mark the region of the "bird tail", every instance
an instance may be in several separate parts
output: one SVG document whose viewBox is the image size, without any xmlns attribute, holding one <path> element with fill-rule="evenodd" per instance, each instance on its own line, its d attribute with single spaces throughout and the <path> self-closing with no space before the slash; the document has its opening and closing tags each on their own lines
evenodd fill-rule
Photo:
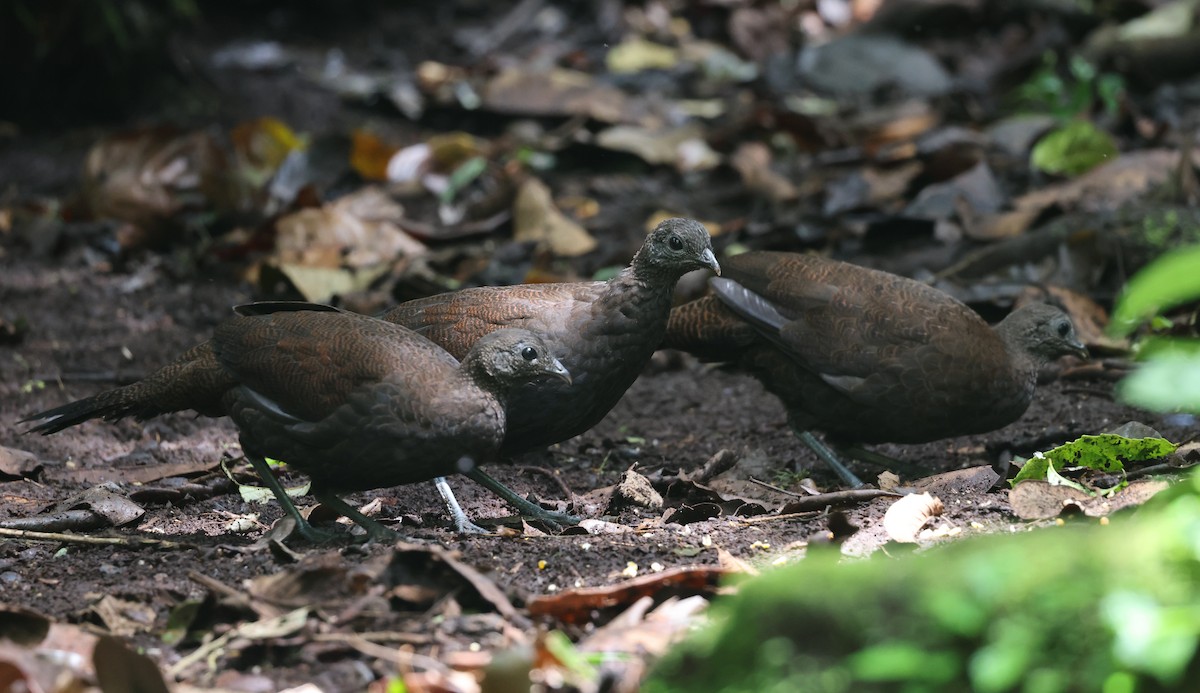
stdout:
<svg viewBox="0 0 1200 693">
<path fill-rule="evenodd" d="M 19 423 L 40 422 L 26 431 L 49 435 L 92 419 L 99 418 L 114 421 L 136 413 L 140 408 L 136 389 L 140 382 L 132 385 L 99 393 L 95 395 L 31 415 Z"/>
<path fill-rule="evenodd" d="M 223 396 L 236 385 L 220 366 L 208 341 L 182 354 L 179 359 L 138 382 L 104 392 L 29 416 L 20 423 L 40 422 L 26 431 L 49 435 L 92 419 L 115 421 L 130 415 L 142 421 L 165 413 L 193 409 L 207 416 L 218 416 L 224 413 Z"/>
</svg>

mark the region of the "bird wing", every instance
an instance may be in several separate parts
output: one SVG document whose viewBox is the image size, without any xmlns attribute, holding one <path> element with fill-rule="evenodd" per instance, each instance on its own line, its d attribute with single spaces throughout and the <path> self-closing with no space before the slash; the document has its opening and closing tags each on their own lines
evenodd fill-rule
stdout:
<svg viewBox="0 0 1200 693">
<path fill-rule="evenodd" d="M 495 330 L 505 328 L 525 328 L 542 332 L 566 325 L 577 308 L 589 309 L 604 283 L 579 283 L 533 284 L 502 287 L 479 287 L 441 294 L 406 302 L 390 309 L 380 316 L 384 320 L 409 328 L 443 347 L 460 360 L 477 340 Z"/>
<path fill-rule="evenodd" d="M 827 262 L 799 254 L 753 253 L 727 260 L 725 276 L 735 280 L 741 290 L 718 293 L 724 302 L 750 322 L 764 336 L 803 367 L 819 375 L 828 384 L 852 396 L 862 388 L 880 389 L 901 386 L 917 377 L 936 378 L 938 365 L 952 361 L 946 350 L 956 344 L 949 329 L 990 329 L 964 305 L 936 289 L 881 272 Z M 911 364 L 921 364 L 920 373 L 913 370 Z"/>
<path fill-rule="evenodd" d="M 382 381 L 403 379 L 404 374 L 422 373 L 421 377 L 435 380 L 439 373 L 449 374 L 457 368 L 457 361 L 449 354 L 427 340 L 400 326 L 371 318 L 343 312 L 308 312 L 287 311 L 258 316 L 238 316 L 217 326 L 212 343 L 219 362 L 244 387 L 271 402 L 280 414 L 308 421 L 321 420 L 356 395 Z"/>
</svg>

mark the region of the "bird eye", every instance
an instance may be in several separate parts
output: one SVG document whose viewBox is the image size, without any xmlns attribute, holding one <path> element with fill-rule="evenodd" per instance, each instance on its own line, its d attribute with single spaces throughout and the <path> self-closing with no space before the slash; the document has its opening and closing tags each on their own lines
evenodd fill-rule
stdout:
<svg viewBox="0 0 1200 693">
<path fill-rule="evenodd" d="M 684 245 L 681 239 L 677 236 L 669 236 L 668 243 L 669 247 L 673 250 L 678 251 L 683 249 Z"/>
<path fill-rule="evenodd" d="M 1057 327 L 1057 332 L 1060 338 L 1064 338 L 1068 337 L 1071 331 L 1071 325 L 1066 322 L 1060 322 Z"/>
<path fill-rule="evenodd" d="M 526 360 L 531 362 L 537 358 L 538 354 L 537 350 L 532 347 L 527 346 L 522 349 L 521 354 L 522 358 Z"/>
</svg>

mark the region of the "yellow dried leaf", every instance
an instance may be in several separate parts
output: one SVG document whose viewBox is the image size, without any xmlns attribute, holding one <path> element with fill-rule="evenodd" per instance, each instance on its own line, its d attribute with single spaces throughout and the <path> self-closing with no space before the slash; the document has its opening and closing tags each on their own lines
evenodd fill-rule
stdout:
<svg viewBox="0 0 1200 693">
<path fill-rule="evenodd" d="M 350 162 L 352 168 L 365 179 L 378 181 L 386 180 L 388 164 L 398 148 L 390 145 L 371 132 L 359 129 L 352 132 L 352 148 Z"/>
</svg>

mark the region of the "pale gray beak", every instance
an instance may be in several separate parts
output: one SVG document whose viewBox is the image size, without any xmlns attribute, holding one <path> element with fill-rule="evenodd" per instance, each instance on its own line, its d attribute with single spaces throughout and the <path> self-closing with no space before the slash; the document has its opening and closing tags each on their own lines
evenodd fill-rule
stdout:
<svg viewBox="0 0 1200 693">
<path fill-rule="evenodd" d="M 717 276 L 721 276 L 721 271 L 720 266 L 711 248 L 705 248 L 701 255 L 701 261 L 707 266 L 712 269 Z"/>
<path fill-rule="evenodd" d="M 573 381 L 568 369 L 556 358 L 552 358 L 550 366 L 547 370 L 547 373 L 563 380 L 566 384 L 571 385 Z"/>
</svg>

